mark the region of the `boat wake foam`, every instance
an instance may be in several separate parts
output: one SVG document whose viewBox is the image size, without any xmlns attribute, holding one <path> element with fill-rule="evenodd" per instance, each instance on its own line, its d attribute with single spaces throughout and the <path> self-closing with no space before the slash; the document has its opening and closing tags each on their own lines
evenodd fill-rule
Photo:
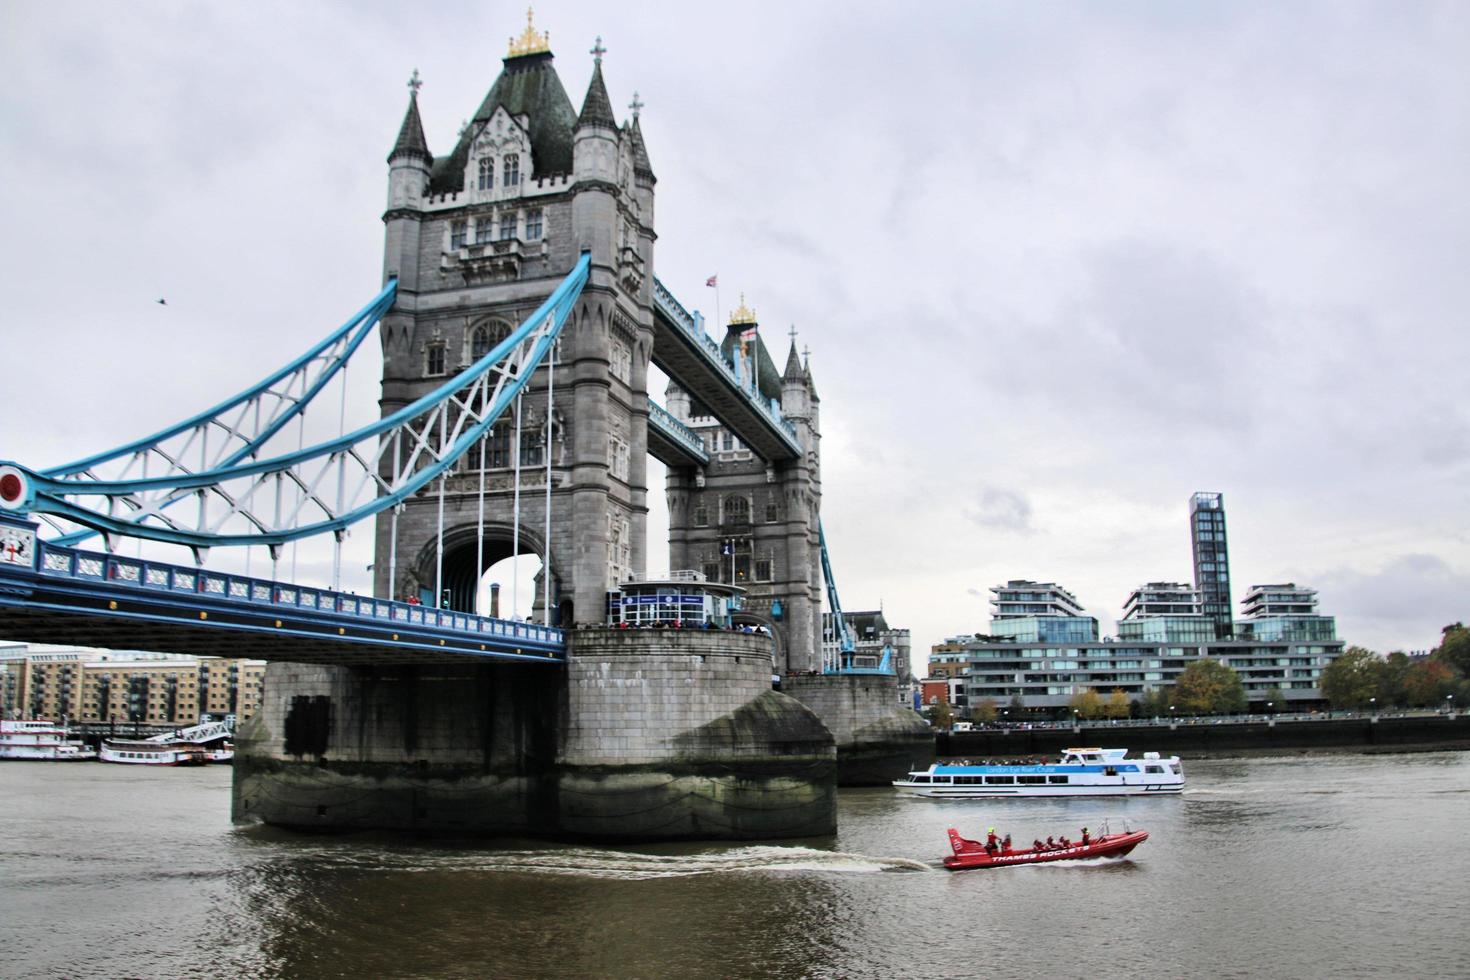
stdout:
<svg viewBox="0 0 1470 980">
<path fill-rule="evenodd" d="M 672 855 L 645 854 L 585 848 L 509 851 L 471 855 L 456 855 L 452 862 L 432 862 L 433 870 L 492 871 L 636 880 L 738 873 L 778 873 L 795 872 L 849 874 L 934 871 L 931 865 L 899 857 L 880 857 L 799 847 L 751 846 L 722 851 Z"/>
<path fill-rule="evenodd" d="M 597 877 L 615 877 L 627 880 L 734 873 L 817 872 L 849 874 L 868 874 L 895 871 L 930 871 L 930 866 L 908 859 L 826 851 L 803 847 L 751 846 L 724 851 L 679 855 L 654 855 L 586 849 L 499 854 L 494 862 L 500 869 Z"/>
</svg>

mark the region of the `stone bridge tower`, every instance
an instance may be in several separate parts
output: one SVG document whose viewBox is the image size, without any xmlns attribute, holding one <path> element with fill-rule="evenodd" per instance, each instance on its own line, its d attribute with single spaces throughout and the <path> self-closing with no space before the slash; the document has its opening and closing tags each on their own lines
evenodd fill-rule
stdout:
<svg viewBox="0 0 1470 980">
<path fill-rule="evenodd" d="M 521 37 L 513 39 L 501 73 L 447 155 L 435 157 L 428 148 L 419 114 L 417 72 L 400 134 L 390 154 L 384 276 L 400 280 L 396 304 L 382 322 L 383 357 L 381 412 L 389 415 L 434 388 L 495 345 L 549 295 L 586 250 L 591 252 L 591 276 L 557 347 L 551 412 L 544 366 L 522 396 L 519 542 L 513 529 L 516 419 L 510 412 L 443 483 L 444 537 L 439 553 L 439 485 L 406 502 L 398 516 L 395 550 L 391 515 L 380 516 L 376 529 L 375 589 L 379 596 L 434 598 L 437 586 L 455 609 L 489 611 L 477 588 L 485 570 L 514 551 L 541 556 L 551 576 L 552 623 L 602 622 L 608 586 L 645 568 L 647 371 L 652 341 L 654 182 L 636 111 L 623 126 L 616 121 L 604 81 L 600 38 L 581 111 L 575 111 L 556 72 L 546 36 L 528 26 Z M 478 493 L 482 451 L 487 474 L 483 549 L 478 542 Z M 549 430 L 551 461 L 551 541 L 545 541 L 546 439 Z M 536 591 L 537 619 L 545 590 L 542 581 Z"/>
<path fill-rule="evenodd" d="M 755 314 L 743 301 L 732 317 L 721 350 L 766 397 L 778 400 L 783 418 L 793 423 L 803 454 L 798 458 L 774 463 L 759 458 L 676 383 L 669 386 L 665 395 L 670 412 L 701 435 L 712 460 L 704 469 L 669 467 L 670 568 L 700 570 L 708 579 L 740 585 L 747 590 L 745 619 L 770 626 L 776 639 L 774 668 L 779 672 L 815 670 L 821 668 L 821 612 L 822 606 L 819 525 L 821 495 L 819 401 L 809 368 L 797 354 L 794 331 L 784 370 L 778 373 L 760 334 Z"/>
</svg>

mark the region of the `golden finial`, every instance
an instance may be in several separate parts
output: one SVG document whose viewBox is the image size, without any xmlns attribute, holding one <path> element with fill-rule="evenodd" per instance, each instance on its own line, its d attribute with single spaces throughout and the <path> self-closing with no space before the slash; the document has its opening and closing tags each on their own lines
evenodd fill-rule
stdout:
<svg viewBox="0 0 1470 980">
<path fill-rule="evenodd" d="M 744 296 L 742 291 L 739 307 L 732 313 L 728 324 L 732 326 L 741 325 L 753 325 L 757 323 L 755 311 L 747 307 Z"/>
<path fill-rule="evenodd" d="M 549 53 L 550 49 L 549 38 L 549 31 L 540 33 L 535 30 L 533 24 L 533 8 L 527 7 L 527 25 L 525 30 L 519 38 L 510 38 L 508 58 L 512 58 L 541 53 Z"/>
</svg>

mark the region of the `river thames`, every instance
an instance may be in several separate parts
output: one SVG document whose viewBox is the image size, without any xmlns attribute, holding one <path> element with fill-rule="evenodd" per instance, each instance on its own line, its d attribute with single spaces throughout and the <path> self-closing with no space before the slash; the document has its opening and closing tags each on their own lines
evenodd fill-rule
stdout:
<svg viewBox="0 0 1470 980">
<path fill-rule="evenodd" d="M 1470 970 L 1463 912 L 1470 871 L 1465 834 L 1470 807 L 1470 753 L 1192 761 L 1184 795 L 1168 799 L 964 802 L 901 798 L 886 789 L 843 790 L 835 838 L 761 845 L 565 846 L 523 841 L 424 841 L 365 834 L 323 836 L 230 825 L 228 768 L 142 770 L 91 763 L 0 763 L 4 843 L 0 853 L 0 975 L 7 977 L 954 977 L 962 976 L 1465 977 Z M 940 869 L 947 825 L 977 837 L 990 824 L 1022 841 L 1104 825 L 1147 828 L 1152 837 L 1128 858 L 954 874 Z"/>
</svg>

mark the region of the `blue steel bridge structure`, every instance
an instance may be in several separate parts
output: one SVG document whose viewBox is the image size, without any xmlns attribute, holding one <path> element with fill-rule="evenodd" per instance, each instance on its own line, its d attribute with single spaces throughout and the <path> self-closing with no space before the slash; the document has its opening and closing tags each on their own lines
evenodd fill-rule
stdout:
<svg viewBox="0 0 1470 980">
<path fill-rule="evenodd" d="M 345 431 L 345 402 L 328 396 L 353 357 L 396 299 L 397 281 L 392 279 L 369 303 L 304 354 L 235 397 L 143 439 L 48 470 L 0 462 L 0 636 L 20 640 L 336 665 L 407 664 L 473 660 L 554 664 L 566 660 L 566 634 L 547 620 L 536 624 L 347 593 L 340 588 L 341 548 L 346 529 L 387 512 L 395 522 L 405 500 L 441 481 L 490 431 L 540 368 L 554 376 L 558 338 L 589 277 L 590 255 L 584 254 L 547 299 L 499 344 L 419 400 L 354 431 Z M 802 454 L 794 429 L 739 363 L 726 358 L 701 321 L 655 279 L 653 363 L 691 390 L 760 457 L 776 462 Z M 668 465 L 705 465 L 710 459 L 700 438 L 663 408 L 649 402 L 648 452 Z M 333 587 L 317 588 L 281 580 L 279 564 L 284 546 L 321 534 L 334 538 Z M 271 576 L 211 572 L 205 564 L 212 549 L 255 546 L 270 554 Z M 137 539 L 179 546 L 193 553 L 189 566 L 123 555 L 121 544 Z M 854 649 L 837 596 L 823 534 L 821 547 L 828 602 L 843 655 Z M 338 435 L 306 445 L 308 411 L 338 420 Z M 845 656 L 828 667 L 842 673 Z"/>
</svg>

